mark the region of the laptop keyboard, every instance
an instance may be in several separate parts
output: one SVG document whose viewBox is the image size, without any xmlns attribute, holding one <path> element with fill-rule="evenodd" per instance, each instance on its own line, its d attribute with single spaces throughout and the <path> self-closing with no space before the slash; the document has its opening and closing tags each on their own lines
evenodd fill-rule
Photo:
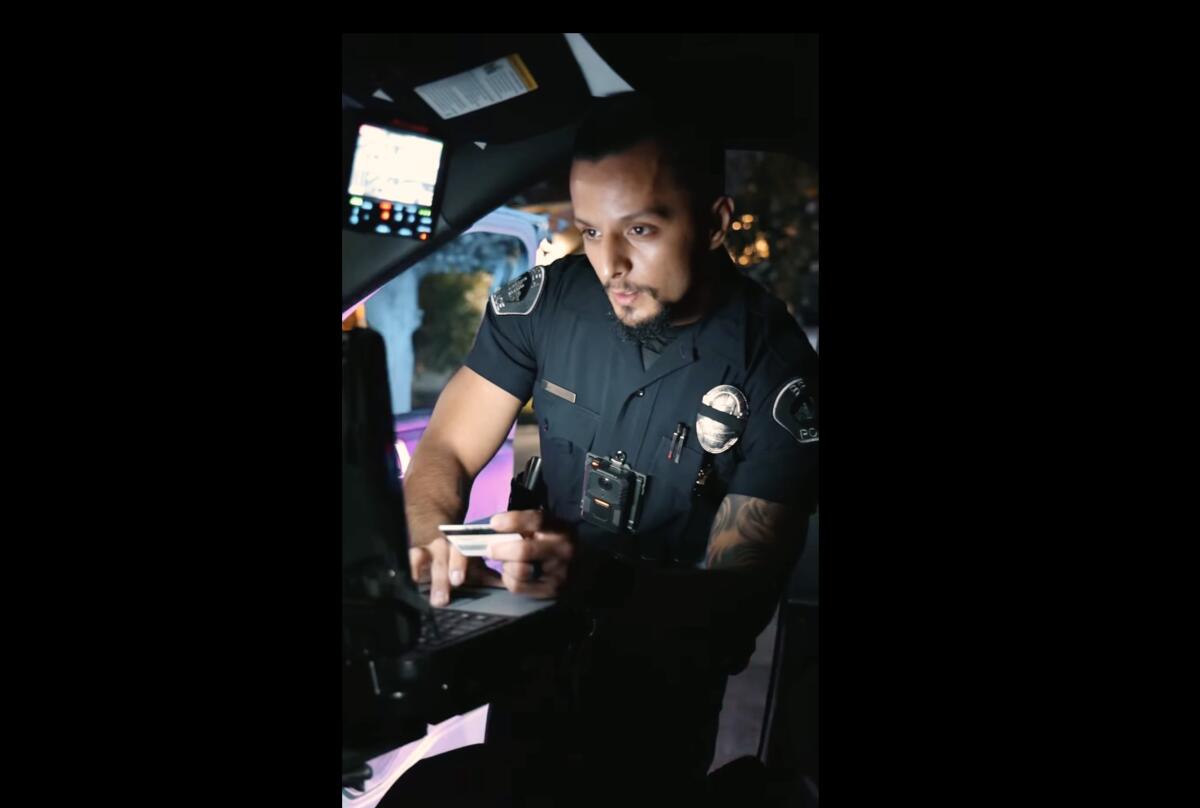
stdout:
<svg viewBox="0 0 1200 808">
<path fill-rule="evenodd" d="M 433 609 L 432 619 L 427 616 L 422 618 L 418 647 L 433 648 L 446 645 L 508 621 L 509 617 L 448 609 Z M 433 631 L 432 624 L 436 620 L 437 632 Z"/>
</svg>

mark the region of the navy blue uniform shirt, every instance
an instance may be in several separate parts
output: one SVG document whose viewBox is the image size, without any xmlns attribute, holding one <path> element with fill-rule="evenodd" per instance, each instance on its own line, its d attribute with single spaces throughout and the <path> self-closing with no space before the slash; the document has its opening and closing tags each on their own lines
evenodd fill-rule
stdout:
<svg viewBox="0 0 1200 808">
<path fill-rule="evenodd" d="M 465 365 L 524 402 L 533 396 L 549 510 L 576 527 L 581 540 L 624 554 L 684 566 L 703 564 L 711 521 L 725 492 L 801 506 L 800 519 L 815 507 L 818 439 L 816 408 L 818 397 L 817 357 L 800 327 L 781 302 L 728 262 L 719 273 L 715 307 L 697 323 L 682 326 L 647 370 L 639 344 L 622 340 L 608 297 L 585 255 L 574 255 L 530 271 L 493 295 Z M 628 464 L 649 478 L 636 534 L 623 537 L 581 521 L 580 508 L 587 452 L 610 457 L 622 451 Z M 732 385 L 742 391 L 749 409 L 738 441 L 724 452 L 706 453 L 698 440 L 696 424 L 703 395 L 718 385 Z M 679 423 L 689 427 L 678 462 L 666 459 Z M 704 484 L 696 485 L 703 464 Z"/>
</svg>

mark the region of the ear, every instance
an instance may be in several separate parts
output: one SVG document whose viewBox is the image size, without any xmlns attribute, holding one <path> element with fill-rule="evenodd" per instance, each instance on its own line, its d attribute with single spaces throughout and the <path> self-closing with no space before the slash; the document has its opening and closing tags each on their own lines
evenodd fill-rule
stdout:
<svg viewBox="0 0 1200 808">
<path fill-rule="evenodd" d="M 722 247 L 733 217 L 734 209 L 734 203 L 731 197 L 722 196 L 713 203 L 709 212 L 709 228 L 708 232 L 709 242 L 709 250 L 716 250 Z"/>
</svg>

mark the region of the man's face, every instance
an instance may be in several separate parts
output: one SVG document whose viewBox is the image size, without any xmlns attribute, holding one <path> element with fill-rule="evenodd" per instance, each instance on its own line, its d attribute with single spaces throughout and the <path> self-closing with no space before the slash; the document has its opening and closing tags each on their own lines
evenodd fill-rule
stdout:
<svg viewBox="0 0 1200 808">
<path fill-rule="evenodd" d="M 660 160 L 658 145 L 648 141 L 620 154 L 594 161 L 576 160 L 571 168 L 570 191 L 576 225 L 582 234 L 585 251 L 612 304 L 615 315 L 628 327 L 652 321 L 668 306 L 678 303 L 692 286 L 698 246 L 705 234 L 699 233 L 687 192 L 679 186 L 668 167 Z"/>
</svg>

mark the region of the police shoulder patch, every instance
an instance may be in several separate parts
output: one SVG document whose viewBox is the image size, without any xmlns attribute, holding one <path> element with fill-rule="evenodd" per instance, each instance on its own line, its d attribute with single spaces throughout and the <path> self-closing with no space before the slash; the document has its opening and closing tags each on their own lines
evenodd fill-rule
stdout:
<svg viewBox="0 0 1200 808">
<path fill-rule="evenodd" d="M 533 310 L 539 300 L 545 277 L 544 266 L 535 266 L 532 270 L 519 276 L 491 295 L 490 302 L 495 315 L 527 315 Z"/>
<path fill-rule="evenodd" d="M 772 414 L 775 421 L 786 430 L 800 443 L 815 443 L 819 441 L 818 418 L 816 404 L 803 377 L 796 377 L 785 383 L 777 394 L 774 404 Z"/>
</svg>

